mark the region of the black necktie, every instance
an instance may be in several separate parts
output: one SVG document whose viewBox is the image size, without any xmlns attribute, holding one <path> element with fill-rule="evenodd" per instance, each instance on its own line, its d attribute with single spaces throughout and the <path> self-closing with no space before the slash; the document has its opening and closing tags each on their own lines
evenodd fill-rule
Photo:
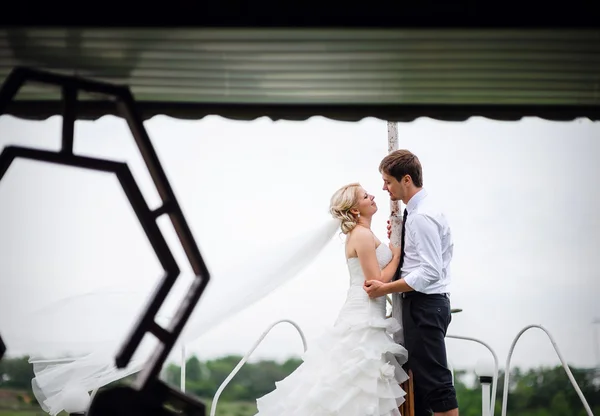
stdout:
<svg viewBox="0 0 600 416">
<path fill-rule="evenodd" d="M 405 239 L 406 223 L 407 217 L 408 215 L 406 207 L 403 213 L 403 219 L 401 237 L 401 251 L 400 260 L 394 280 L 397 280 L 401 278 L 401 269 L 404 261 L 405 253 Z"/>
</svg>

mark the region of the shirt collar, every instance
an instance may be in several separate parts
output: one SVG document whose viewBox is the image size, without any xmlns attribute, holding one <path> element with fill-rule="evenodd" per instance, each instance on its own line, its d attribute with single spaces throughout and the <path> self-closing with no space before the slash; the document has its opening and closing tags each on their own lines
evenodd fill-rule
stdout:
<svg viewBox="0 0 600 416">
<path fill-rule="evenodd" d="M 417 192 L 408 202 L 406 206 L 407 212 L 409 213 L 413 211 L 418 205 L 427 195 L 427 191 L 423 188 Z"/>
</svg>

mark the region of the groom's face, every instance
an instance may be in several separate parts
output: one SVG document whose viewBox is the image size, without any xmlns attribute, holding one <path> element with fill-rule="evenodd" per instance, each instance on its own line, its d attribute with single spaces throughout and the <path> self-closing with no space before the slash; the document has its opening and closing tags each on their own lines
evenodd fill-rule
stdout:
<svg viewBox="0 0 600 416">
<path fill-rule="evenodd" d="M 399 182 L 392 176 L 382 172 L 382 178 L 384 183 L 383 190 L 388 192 L 389 196 L 392 201 L 397 201 L 402 200 L 404 196 L 404 192 L 400 182 Z"/>
</svg>

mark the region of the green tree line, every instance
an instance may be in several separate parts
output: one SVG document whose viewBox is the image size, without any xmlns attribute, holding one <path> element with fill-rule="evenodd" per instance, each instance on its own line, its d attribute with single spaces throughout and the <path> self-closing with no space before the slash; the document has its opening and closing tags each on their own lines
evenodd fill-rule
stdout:
<svg viewBox="0 0 600 416">
<path fill-rule="evenodd" d="M 586 416 L 584 409 L 562 366 L 551 368 L 537 368 L 524 371 L 515 367 L 511 372 L 509 388 L 508 414 L 518 416 Z M 301 364 L 301 359 L 292 358 L 282 362 L 268 360 L 246 363 L 225 389 L 220 398 L 220 403 L 237 402 L 253 403 L 259 397 L 273 390 L 275 382 L 285 378 Z M 214 395 L 219 386 L 241 360 L 241 356 L 227 356 L 211 360 L 202 361 L 193 355 L 186 363 L 186 392 L 209 401 Z M 19 358 L 6 358 L 0 361 L 0 389 L 22 390 L 31 393 L 32 368 L 25 357 Z M 455 370 L 455 385 L 459 400 L 461 416 L 481 416 L 481 389 L 477 380 L 473 383 L 468 383 L 473 377 L 472 371 Z M 577 368 L 570 368 L 594 413 L 600 416 L 600 375 L 595 369 Z M 181 369 L 178 365 L 171 363 L 166 366 L 161 376 L 163 380 L 176 386 L 180 384 Z M 502 371 L 499 377 L 496 405 L 496 414 L 500 414 L 504 379 Z"/>
</svg>

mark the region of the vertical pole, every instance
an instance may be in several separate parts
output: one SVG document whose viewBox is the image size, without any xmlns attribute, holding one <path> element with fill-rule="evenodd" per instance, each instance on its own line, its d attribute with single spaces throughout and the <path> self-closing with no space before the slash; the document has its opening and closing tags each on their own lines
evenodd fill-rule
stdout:
<svg viewBox="0 0 600 416">
<path fill-rule="evenodd" d="M 482 391 L 482 416 L 490 416 L 491 408 L 490 382 L 486 381 L 481 383 Z"/>
<path fill-rule="evenodd" d="M 390 215 L 391 231 L 392 231 L 390 240 L 397 246 L 400 245 L 402 219 L 399 215 L 400 209 L 400 201 L 390 201 Z M 398 149 L 398 123 L 387 121 L 388 137 L 388 154 Z"/>
<path fill-rule="evenodd" d="M 63 86 L 62 90 L 62 94 L 64 107 L 63 111 L 62 144 L 61 152 L 66 154 L 73 155 L 74 133 L 75 124 L 77 117 L 77 99 L 78 93 L 77 89 L 72 86 Z"/>
<path fill-rule="evenodd" d="M 400 201 L 390 201 L 390 216 L 389 220 L 391 225 L 391 229 L 390 242 L 395 246 L 399 246 L 401 242 L 402 218 L 398 216 L 400 209 Z M 412 404 L 414 400 L 412 373 L 409 369 L 409 379 L 400 386 L 407 392 L 406 402 L 398 408 L 399 412 L 403 415 L 413 413 Z M 388 154 L 398 149 L 398 122 L 387 121 L 388 139 Z M 392 312 L 391 316 L 402 324 L 402 299 L 398 293 L 391 293 Z M 395 335 L 393 340 L 404 346 L 404 341 L 403 330 L 401 336 Z"/>
<path fill-rule="evenodd" d="M 388 154 L 398 149 L 398 124 L 395 122 L 389 122 L 389 120 L 387 124 L 388 136 Z M 390 201 L 390 211 L 392 216 L 397 215 L 399 211 L 399 203 L 396 201 Z"/>
<path fill-rule="evenodd" d="M 182 345 L 181 350 L 181 363 L 180 370 L 181 368 L 180 375 L 180 388 L 183 393 L 185 393 L 186 368 L 186 352 L 185 345 Z"/>
<path fill-rule="evenodd" d="M 600 348 L 598 328 L 600 324 L 600 319 L 596 319 L 591 323 L 594 327 L 593 333 L 594 339 L 594 351 L 596 358 L 595 370 L 596 376 L 600 376 Z"/>
</svg>

